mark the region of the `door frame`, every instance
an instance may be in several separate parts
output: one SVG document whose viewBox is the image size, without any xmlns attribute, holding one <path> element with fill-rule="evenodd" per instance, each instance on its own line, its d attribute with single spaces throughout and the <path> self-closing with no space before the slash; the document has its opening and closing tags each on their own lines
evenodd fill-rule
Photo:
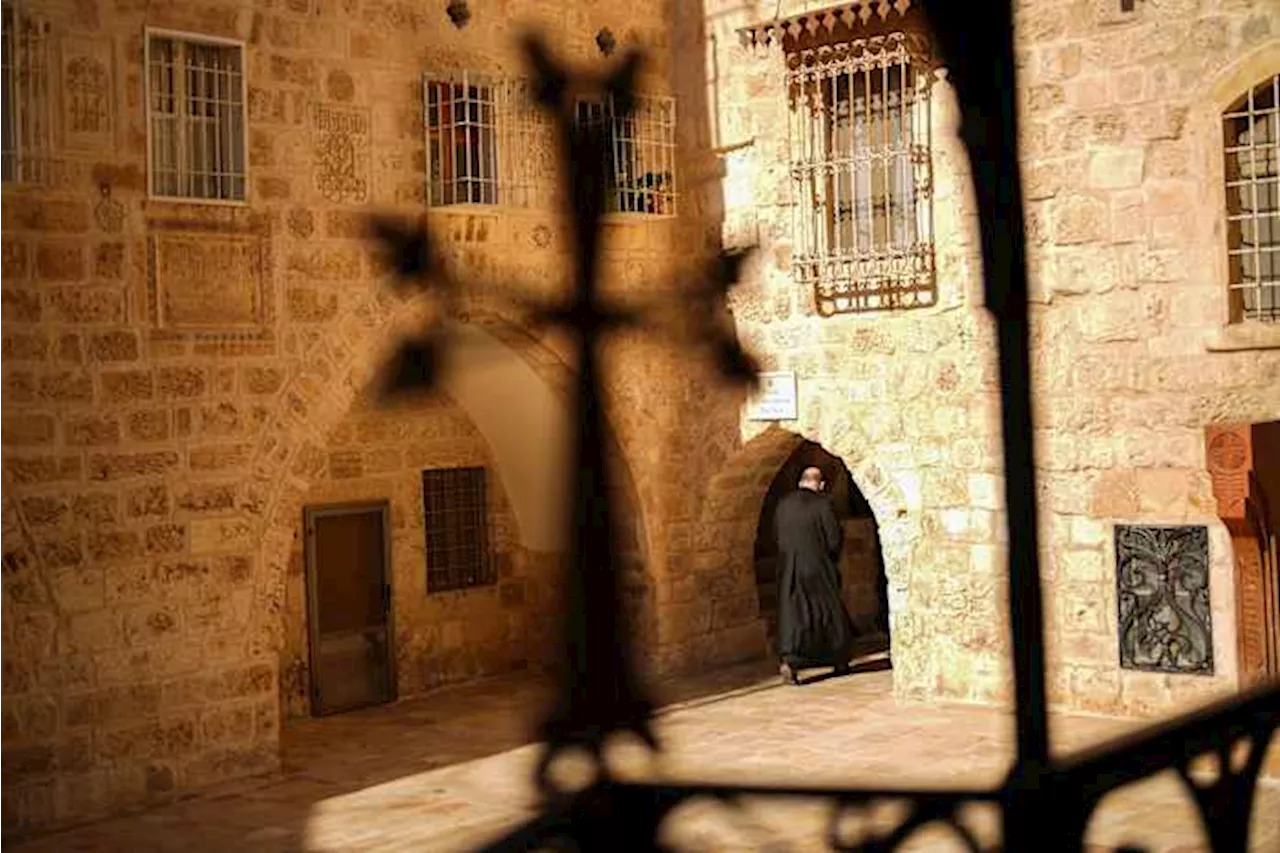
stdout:
<svg viewBox="0 0 1280 853">
<path fill-rule="evenodd" d="M 306 575 L 309 661 L 308 692 L 311 716 L 318 717 L 394 702 L 398 699 L 398 683 L 396 661 L 394 606 L 395 594 L 393 583 L 391 544 L 390 503 L 388 499 L 307 505 L 303 507 L 304 553 L 304 571 Z M 319 646 L 319 613 L 315 537 L 315 522 L 326 517 L 372 512 L 379 512 L 383 533 L 383 560 L 380 569 L 382 578 L 384 623 L 387 637 L 386 646 L 388 689 L 386 700 L 364 703 L 335 710 L 323 711 L 319 695 L 319 673 L 317 657 Z"/>
</svg>

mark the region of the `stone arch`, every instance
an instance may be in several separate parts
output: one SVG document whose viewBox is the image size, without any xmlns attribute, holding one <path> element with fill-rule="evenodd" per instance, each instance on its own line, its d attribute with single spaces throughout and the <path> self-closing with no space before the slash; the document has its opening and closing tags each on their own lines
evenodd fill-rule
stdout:
<svg viewBox="0 0 1280 853">
<path fill-rule="evenodd" d="M 260 434 L 243 508 L 259 534 L 252 617 L 248 638 L 249 656 L 272 660 L 281 646 L 286 572 L 303 502 L 324 462 L 327 435 L 353 407 L 361 391 L 374 379 L 407 329 L 415 327 L 423 316 L 420 302 L 395 300 L 382 290 L 374 290 L 353 306 L 336 325 L 336 332 L 309 340 L 303 367 L 290 376 L 278 394 L 273 415 Z M 510 355 L 530 367 L 563 404 L 573 392 L 573 370 L 564 358 L 510 317 L 497 310 L 481 309 L 464 314 L 462 323 L 482 330 Z M 624 524 L 624 567 L 631 576 L 642 575 L 649 545 L 641 500 L 624 453 L 614 437 L 608 452 L 614 467 L 615 500 Z M 630 578 L 629 588 L 643 588 L 636 602 L 639 631 L 651 630 L 653 620 L 651 584 L 647 576 Z"/>
<path fill-rule="evenodd" d="M 871 444 L 853 422 L 842 418 L 825 429 L 805 425 L 798 433 L 772 426 L 754 437 L 720 465 L 709 482 L 699 509 L 697 550 L 690 582 L 693 589 L 704 590 L 694 624 L 706 626 L 706 634 L 728 634 L 723 637 L 700 637 L 691 645 L 726 651 L 708 651 L 708 655 L 744 658 L 766 651 L 765 627 L 757 606 L 754 573 L 742 567 L 753 565 L 755 539 L 763 497 L 783 464 L 806 441 L 815 442 L 845 462 L 854 483 L 870 505 L 877 524 L 889 591 L 891 638 L 903 634 L 905 594 L 912 550 L 920 535 L 920 520 L 910 513 L 901 489 L 875 461 L 867 457 Z M 733 612 L 719 604 L 715 601 L 731 601 Z M 714 664 L 728 661 L 713 658 L 699 663 Z"/>
</svg>

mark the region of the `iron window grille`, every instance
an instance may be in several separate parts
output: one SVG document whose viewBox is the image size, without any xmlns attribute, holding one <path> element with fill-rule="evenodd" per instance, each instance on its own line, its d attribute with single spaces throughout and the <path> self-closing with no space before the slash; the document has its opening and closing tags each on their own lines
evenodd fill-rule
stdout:
<svg viewBox="0 0 1280 853">
<path fill-rule="evenodd" d="M 793 51 L 787 55 L 790 122 L 791 173 L 795 195 L 793 274 L 797 282 L 814 289 L 817 308 L 824 315 L 931 306 L 936 303 L 930 146 L 929 81 L 923 43 L 902 32 Z"/>
<path fill-rule="evenodd" d="M 1230 321 L 1235 323 L 1246 321 L 1280 322 L 1280 73 L 1248 90 L 1224 114 L 1225 181 L 1228 234 L 1228 288 Z"/>
<path fill-rule="evenodd" d="M 217 38 L 149 30 L 146 38 L 149 192 L 152 197 L 210 202 L 244 202 L 247 197 L 247 154 L 246 89 L 243 44 Z"/>
<path fill-rule="evenodd" d="M 427 593 L 431 594 L 496 584 L 496 566 L 491 554 L 487 507 L 486 470 L 479 467 L 426 470 L 422 472 L 425 535 L 427 558 Z"/>
<path fill-rule="evenodd" d="M 2 7 L 0 73 L 3 92 L 2 127 L 0 150 L 0 177 L 5 182 L 39 183 L 44 180 L 51 148 L 52 123 L 49 43 L 50 29 L 47 22 L 25 13 L 15 3 L 4 3 Z"/>
<path fill-rule="evenodd" d="M 613 213 L 633 213 L 664 217 L 676 215 L 677 193 L 675 166 L 676 103 L 673 97 L 637 96 L 635 110 L 629 115 L 624 115 L 615 109 L 611 95 L 599 100 L 579 99 L 576 103 L 576 120 L 581 127 L 605 127 L 609 143 L 609 171 L 612 176 L 606 197 L 607 211 Z"/>
<path fill-rule="evenodd" d="M 544 208 L 550 206 L 551 182 L 556 163 L 549 120 L 536 108 L 528 79 L 519 78 L 491 79 L 465 72 L 449 79 L 423 77 L 426 139 L 429 174 L 427 196 L 429 207 L 478 204 L 522 208 Z"/>
</svg>

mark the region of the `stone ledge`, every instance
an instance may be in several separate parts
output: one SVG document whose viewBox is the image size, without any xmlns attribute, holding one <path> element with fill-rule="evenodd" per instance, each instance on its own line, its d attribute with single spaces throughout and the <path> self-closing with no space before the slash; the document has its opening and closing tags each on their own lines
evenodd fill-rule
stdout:
<svg viewBox="0 0 1280 853">
<path fill-rule="evenodd" d="M 1226 325 L 1206 334 L 1204 341 L 1205 349 L 1210 352 L 1228 352 L 1248 350 L 1280 349 L 1280 323 L 1275 325 L 1255 322 Z"/>
</svg>

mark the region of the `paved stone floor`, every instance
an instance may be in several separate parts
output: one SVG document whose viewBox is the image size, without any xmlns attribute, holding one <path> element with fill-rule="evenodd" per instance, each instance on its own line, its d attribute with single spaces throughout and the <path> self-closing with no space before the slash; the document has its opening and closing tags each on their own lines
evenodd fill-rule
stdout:
<svg viewBox="0 0 1280 853">
<path fill-rule="evenodd" d="M 85 851 L 181 851 L 185 853 L 302 851 L 462 851 L 532 814 L 530 723 L 546 694 L 538 682 L 523 676 L 456 688 L 395 705 L 306 722 L 286 730 L 284 774 L 152 811 L 74 829 L 11 848 L 26 853 Z M 890 671 L 874 671 L 818 680 L 798 688 L 779 686 L 757 666 L 728 671 L 663 695 L 675 704 L 661 715 L 657 731 L 668 747 L 660 767 L 649 767 L 637 754 L 619 750 L 618 763 L 628 773 L 662 772 L 676 777 L 872 785 L 993 784 L 999 779 L 1012 753 L 1010 716 L 992 709 L 904 704 L 890 697 Z M 681 850 L 823 850 L 826 811 L 818 804 L 746 804 L 736 813 L 708 803 L 687 805 L 667 823 L 667 840 Z M 1089 832 L 1099 851 L 1126 842 L 1169 853 L 1209 849 L 1189 800 L 1171 773 L 1132 787 L 1102 803 Z M 1073 716 L 1055 720 L 1054 747 L 1062 751 L 1111 737 L 1135 725 L 1132 721 Z M 1280 852 L 1280 786 L 1263 787 L 1254 818 L 1254 851 Z M 921 836 L 907 849 L 947 851 L 965 849 L 941 832 Z M 973 826 L 987 839 L 994 825 L 994 814 L 975 813 Z M 876 822 L 892 819 L 891 809 L 869 816 Z"/>
</svg>

